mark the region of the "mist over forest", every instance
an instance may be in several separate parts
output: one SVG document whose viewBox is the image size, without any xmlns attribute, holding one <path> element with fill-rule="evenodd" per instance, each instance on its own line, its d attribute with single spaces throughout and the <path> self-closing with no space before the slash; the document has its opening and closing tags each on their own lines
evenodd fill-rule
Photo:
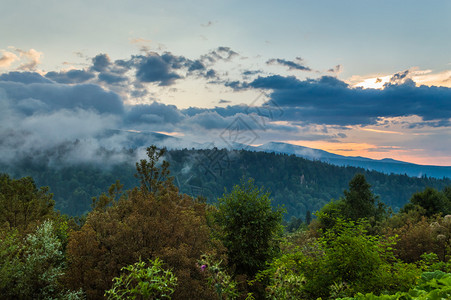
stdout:
<svg viewBox="0 0 451 300">
<path fill-rule="evenodd" d="M 354 300 L 451 300 L 451 0 L 420 1 L 403 0 L 391 1 L 224 1 L 98 0 L 94 1 L 16 0 L 0 2 L 0 300 L 32 299 L 79 300 L 165 299 L 184 300 L 289 300 L 293 299 Z"/>
<path fill-rule="evenodd" d="M 285 218 L 295 217 L 304 219 L 307 213 L 314 213 L 333 199 L 339 199 L 353 176 L 358 173 L 363 173 L 372 187 L 372 191 L 379 196 L 381 201 L 396 211 L 403 207 L 409 200 L 412 194 L 420 191 L 427 187 L 432 187 L 440 190 L 451 184 L 451 180 L 447 178 L 438 179 L 425 176 L 418 178 L 410 177 L 406 175 L 386 174 L 354 167 L 341 167 L 318 161 L 313 161 L 291 155 L 239 150 L 213 149 L 184 149 L 167 151 L 163 159 L 168 160 L 174 183 L 181 192 L 194 197 L 205 197 L 208 203 L 214 204 L 223 194 L 244 179 L 253 178 L 258 186 L 270 191 L 274 206 L 284 206 L 287 210 Z M 17 178 L 31 175 L 39 186 L 49 186 L 56 202 L 55 207 L 63 213 L 75 216 L 89 212 L 91 208 L 91 199 L 106 191 L 111 184 L 118 180 L 128 189 L 137 185 L 135 163 L 146 153 L 142 150 L 124 149 L 120 151 L 97 150 L 89 160 L 67 162 L 67 158 L 77 149 L 77 142 L 64 147 L 27 157 L 14 161 L 14 164 L 2 164 L 3 171 Z"/>
</svg>

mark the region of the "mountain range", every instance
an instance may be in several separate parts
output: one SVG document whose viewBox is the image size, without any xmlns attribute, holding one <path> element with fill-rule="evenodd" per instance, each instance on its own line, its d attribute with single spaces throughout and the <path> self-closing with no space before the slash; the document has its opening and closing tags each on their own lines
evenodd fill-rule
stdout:
<svg viewBox="0 0 451 300">
<path fill-rule="evenodd" d="M 378 171 L 387 174 L 397 174 L 406 175 L 414 177 L 420 177 L 424 176 L 436 178 L 451 178 L 451 166 L 422 165 L 395 160 L 390 158 L 386 158 L 379 160 L 356 156 L 345 156 L 331 153 L 323 150 L 279 142 L 271 142 L 258 146 L 253 146 L 240 143 L 230 143 L 227 148 L 231 148 L 235 150 L 247 150 L 260 152 L 261 151 L 271 153 L 280 153 L 292 155 L 315 161 L 325 162 L 333 165 L 359 167 L 370 170 Z M 177 144 L 182 144 L 178 138 L 160 133 L 152 132 L 141 132 L 130 131 L 126 132 L 129 148 L 147 147 L 149 142 L 156 144 L 160 147 L 166 147 L 170 149 L 176 149 L 181 147 Z M 217 141 L 211 143 L 192 143 L 190 148 L 201 149 L 211 148 L 215 146 L 222 149 L 224 144 Z M 120 131 L 112 130 L 106 134 L 116 134 Z M 124 134 L 123 130 L 120 134 Z"/>
<path fill-rule="evenodd" d="M 420 177 L 425 176 L 437 178 L 451 178 L 451 167 L 445 166 L 420 165 L 396 160 L 388 158 L 378 160 L 357 156 L 344 156 L 335 154 L 322 150 L 278 142 L 272 142 L 256 147 L 249 147 L 248 150 L 269 152 L 291 154 L 311 160 L 317 160 L 339 166 L 349 166 L 365 168 L 365 169 L 378 171 L 388 174 L 405 174 L 414 177 Z"/>
</svg>

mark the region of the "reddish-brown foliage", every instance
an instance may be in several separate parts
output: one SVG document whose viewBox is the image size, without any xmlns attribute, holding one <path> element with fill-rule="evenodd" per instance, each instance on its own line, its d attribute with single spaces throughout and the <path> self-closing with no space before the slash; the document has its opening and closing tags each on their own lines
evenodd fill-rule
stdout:
<svg viewBox="0 0 451 300">
<path fill-rule="evenodd" d="M 178 299 L 214 299 L 216 295 L 207 287 L 206 282 L 196 264 L 201 254 L 212 250 L 209 229 L 206 222 L 205 204 L 198 203 L 188 196 L 179 194 L 175 188 L 167 188 L 156 196 L 151 193 L 145 193 L 137 189 L 131 191 L 126 199 L 121 199 L 110 207 L 102 209 L 96 209 L 89 214 L 86 223 L 80 231 L 72 234 L 69 241 L 68 250 L 69 267 L 66 278 L 69 286 L 74 289 L 81 287 L 85 290 L 90 299 L 96 299 L 101 298 L 105 290 L 111 287 L 113 277 L 118 276 L 121 268 L 137 261 L 140 256 L 143 260 L 152 259 L 158 257 L 164 261 L 166 268 L 172 269 L 178 279 L 178 283 L 173 298 Z"/>
</svg>

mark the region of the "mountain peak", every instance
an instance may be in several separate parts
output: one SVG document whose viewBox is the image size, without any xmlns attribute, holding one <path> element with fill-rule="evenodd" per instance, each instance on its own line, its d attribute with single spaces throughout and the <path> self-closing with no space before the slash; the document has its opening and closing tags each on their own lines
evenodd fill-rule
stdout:
<svg viewBox="0 0 451 300">
<path fill-rule="evenodd" d="M 272 152 L 293 155 L 311 160 L 317 160 L 340 166 L 349 166 L 360 167 L 365 169 L 378 171 L 388 174 L 406 174 L 415 177 L 428 176 L 438 178 L 446 177 L 451 178 L 451 167 L 418 165 L 411 163 L 395 160 L 391 158 L 386 158 L 378 160 L 357 156 L 344 156 L 317 149 L 280 142 L 267 142 L 269 143 L 254 147 L 248 146 L 246 149 L 257 151 Z"/>
</svg>

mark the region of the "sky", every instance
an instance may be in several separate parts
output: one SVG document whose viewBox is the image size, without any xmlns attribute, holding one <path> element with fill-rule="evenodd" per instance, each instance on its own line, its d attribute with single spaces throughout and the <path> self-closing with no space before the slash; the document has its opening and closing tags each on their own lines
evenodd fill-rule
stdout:
<svg viewBox="0 0 451 300">
<path fill-rule="evenodd" d="M 2 0 L 0 15 L 0 152 L 4 161 L 32 153 L 41 153 L 77 144 L 69 159 L 77 160 L 95 156 L 99 149 L 119 149 L 127 146 L 126 132 L 157 132 L 174 136 L 179 146 L 214 143 L 219 146 L 237 142 L 259 145 L 269 142 L 284 142 L 320 149 L 347 156 L 362 156 L 376 159 L 389 158 L 421 164 L 451 166 L 451 37 L 451 1 L 359 1 L 355 0 L 295 1 L 126 1 L 112 0 L 86 1 L 44 0 L 40 1 Z M 104 135 L 106 130 L 115 130 L 116 134 Z"/>
</svg>

